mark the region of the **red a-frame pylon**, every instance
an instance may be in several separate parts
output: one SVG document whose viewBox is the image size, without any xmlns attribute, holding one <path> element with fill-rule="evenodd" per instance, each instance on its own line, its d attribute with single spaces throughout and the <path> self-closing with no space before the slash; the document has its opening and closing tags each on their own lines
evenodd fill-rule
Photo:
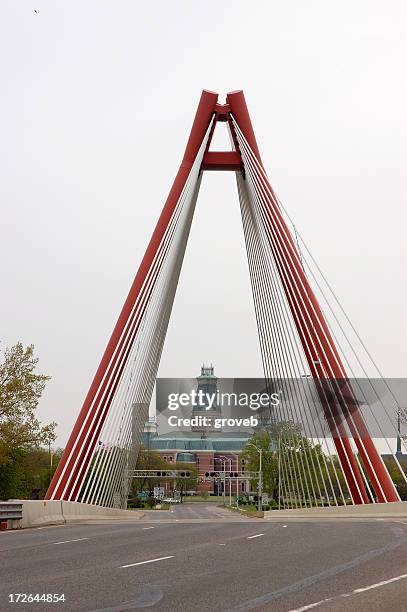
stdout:
<svg viewBox="0 0 407 612">
<path fill-rule="evenodd" d="M 239 91 L 228 93 L 225 104 L 218 103 L 218 94 L 203 90 L 182 162 L 130 290 L 47 493 L 46 499 L 78 500 L 112 506 L 113 497 L 102 493 L 108 486 L 113 491 L 123 477 L 124 464 L 119 453 L 105 446 L 99 464 L 95 454 L 99 450 L 101 435 L 109 418 L 114 428 L 114 419 L 111 414 L 114 405 L 121 407 L 118 397 L 137 338 L 150 326 L 153 331 L 146 351 L 153 351 L 150 358 L 145 360 L 142 380 L 150 380 L 139 406 L 149 402 L 151 380 L 155 377 L 172 305 L 201 177 L 203 171 L 234 171 L 237 176 L 240 196 L 258 212 L 249 212 L 261 227 L 283 291 L 310 373 L 318 385 L 327 381 L 340 380 L 347 386 L 347 374 L 329 328 L 302 266 L 299 253 L 265 173 L 243 92 Z M 352 500 L 357 504 L 369 502 L 363 477 L 349 439 L 353 438 L 358 454 L 378 501 L 391 502 L 399 499 L 393 483 L 372 441 L 357 407 L 346 399 L 353 395 L 350 389 L 345 393 L 333 384 L 338 409 L 332 409 L 325 395 L 323 385 L 319 387 L 323 408 Z M 171 278 L 166 286 L 162 270 L 170 254 L 182 213 L 180 203 L 189 199 L 192 203 L 172 261 Z M 235 150 L 222 152 L 209 150 L 217 122 L 227 122 Z M 154 303 L 157 314 L 147 326 L 149 311 Z"/>
</svg>

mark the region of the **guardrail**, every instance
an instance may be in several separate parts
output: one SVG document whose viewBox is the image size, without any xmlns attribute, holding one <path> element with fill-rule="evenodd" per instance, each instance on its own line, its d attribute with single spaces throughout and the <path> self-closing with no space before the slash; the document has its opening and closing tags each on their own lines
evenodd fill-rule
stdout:
<svg viewBox="0 0 407 612">
<path fill-rule="evenodd" d="M 22 520 L 23 506 L 22 502 L 18 501 L 8 501 L 6 502 L 0 501 L 0 521 L 11 520 Z"/>
<path fill-rule="evenodd" d="M 21 527 L 21 523 L 23 515 L 23 505 L 21 501 L 0 501 L 0 529 L 6 529 L 18 527 Z"/>
</svg>

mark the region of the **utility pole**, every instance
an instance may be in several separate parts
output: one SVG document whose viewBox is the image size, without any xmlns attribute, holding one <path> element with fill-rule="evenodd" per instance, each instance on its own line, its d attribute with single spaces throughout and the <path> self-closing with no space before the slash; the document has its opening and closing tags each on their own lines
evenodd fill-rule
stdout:
<svg viewBox="0 0 407 612">
<path fill-rule="evenodd" d="M 397 413 L 397 442 L 396 453 L 396 457 L 402 455 L 401 444 L 401 410 L 399 405 L 398 404 Z"/>
<path fill-rule="evenodd" d="M 259 469 L 258 490 L 258 510 L 261 511 L 262 509 L 262 493 L 263 489 L 262 468 L 262 455 L 263 449 L 251 443 L 248 443 L 247 446 L 251 446 L 256 449 L 259 454 Z"/>
<path fill-rule="evenodd" d="M 229 476 L 229 506 L 232 506 L 232 458 L 228 457 L 229 463 L 229 471 L 230 469 Z"/>
<path fill-rule="evenodd" d="M 53 460 L 52 458 L 53 454 L 51 448 L 51 442 L 49 439 L 48 444 L 49 455 L 50 463 L 50 471 L 52 471 L 53 464 Z"/>
<path fill-rule="evenodd" d="M 259 484 L 258 488 L 259 492 L 258 505 L 258 510 L 261 511 L 262 509 L 262 495 L 263 491 L 262 470 L 262 450 L 263 449 L 259 448 Z"/>
<path fill-rule="evenodd" d="M 238 508 L 239 487 L 239 479 L 237 476 L 236 483 L 236 508 Z M 239 455 L 234 455 L 234 456 L 236 460 L 236 467 L 237 475 L 239 472 Z"/>
<path fill-rule="evenodd" d="M 280 464 L 281 459 L 280 455 L 281 449 L 281 433 L 279 433 L 278 442 L 278 508 L 280 511 L 281 505 L 281 462 Z"/>
<path fill-rule="evenodd" d="M 226 463 L 223 459 L 223 504 L 225 507 L 226 503 L 226 480 L 225 475 Z"/>
<path fill-rule="evenodd" d="M 220 461 L 223 468 L 223 476 L 221 479 L 223 491 L 223 505 L 226 505 L 225 492 L 226 485 L 225 474 L 225 458 L 222 456 L 218 457 L 215 457 L 214 462 L 216 461 Z"/>
</svg>

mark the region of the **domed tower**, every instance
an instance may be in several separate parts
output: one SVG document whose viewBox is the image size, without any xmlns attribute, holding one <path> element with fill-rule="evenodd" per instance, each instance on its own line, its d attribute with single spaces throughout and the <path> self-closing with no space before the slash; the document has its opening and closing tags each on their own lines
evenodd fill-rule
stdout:
<svg viewBox="0 0 407 612">
<path fill-rule="evenodd" d="M 214 369 L 213 365 L 207 366 L 204 363 L 201 368 L 201 374 L 197 378 L 197 392 L 199 398 L 201 398 L 198 404 L 193 407 L 192 412 L 192 417 L 200 416 L 209 418 L 211 423 L 213 423 L 214 419 L 221 417 L 221 409 L 217 401 L 217 383 L 218 379 L 214 374 Z M 221 431 L 220 427 L 215 430 L 214 426 L 192 426 L 190 430 L 197 432 L 202 432 L 204 438 L 207 431 Z"/>
</svg>

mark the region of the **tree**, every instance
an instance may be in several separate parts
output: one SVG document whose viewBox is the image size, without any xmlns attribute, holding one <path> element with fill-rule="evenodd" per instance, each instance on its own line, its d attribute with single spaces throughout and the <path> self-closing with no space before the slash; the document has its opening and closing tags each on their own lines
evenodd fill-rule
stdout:
<svg viewBox="0 0 407 612">
<path fill-rule="evenodd" d="M 14 346 L 6 349 L 4 355 L 4 360 L 0 365 L 0 466 L 2 473 L 0 480 L 0 497 L 7 497 L 7 490 L 22 490 L 18 483 L 21 478 L 21 465 L 22 457 L 30 450 L 37 448 L 42 444 L 51 444 L 56 438 L 55 432 L 56 422 L 43 426 L 36 417 L 35 412 L 46 383 L 50 377 L 45 375 L 34 373 L 39 360 L 34 355 L 34 345 L 24 348 L 20 342 Z"/>
<path fill-rule="evenodd" d="M 135 478 L 132 483 L 131 490 L 131 495 L 134 496 L 139 492 L 146 490 L 152 495 L 154 487 L 166 484 L 170 490 L 180 490 L 182 499 L 183 492 L 196 487 L 197 469 L 195 464 L 191 464 L 180 462 L 168 463 L 155 451 L 141 447 L 137 459 L 136 470 L 154 470 L 165 471 L 176 470 L 190 473 L 190 478 L 181 477 L 177 478 L 166 478 L 161 480 L 158 478 Z"/>
<path fill-rule="evenodd" d="M 180 491 L 181 499 L 181 503 L 183 499 L 184 492 L 190 490 L 196 490 L 198 471 L 196 466 L 194 463 L 176 462 L 170 468 L 176 470 L 183 472 L 189 472 L 190 476 L 189 478 L 183 477 L 181 476 L 171 481 L 172 485 L 172 489 Z"/>
<path fill-rule="evenodd" d="M 390 476 L 394 483 L 402 501 L 407 501 L 407 484 L 405 480 L 400 471 L 399 467 L 394 460 L 394 458 L 385 458 L 384 461 Z M 403 457 L 399 459 L 399 463 L 405 474 L 407 474 L 407 459 Z"/>
<path fill-rule="evenodd" d="M 51 458 L 50 449 L 40 448 L 33 448 L 27 451 L 24 451 L 22 461 L 23 475 L 22 482 L 24 489 L 24 497 L 29 497 L 33 499 L 43 499 L 60 460 L 63 450 L 59 448 L 52 452 L 52 468 L 51 465 Z"/>
<path fill-rule="evenodd" d="M 153 450 L 147 449 L 143 447 L 140 447 L 135 468 L 137 470 L 162 470 L 169 469 L 169 465 L 161 457 L 158 453 Z M 155 479 L 146 477 L 144 478 L 136 478 L 132 480 L 131 492 L 133 496 L 146 489 L 152 494 L 154 487 L 159 485 L 158 479 Z"/>
<path fill-rule="evenodd" d="M 241 457 L 245 462 L 245 468 L 249 471 L 259 471 L 260 463 L 260 454 L 255 447 L 262 449 L 262 469 L 263 491 L 267 493 L 271 499 L 275 499 L 278 492 L 278 457 L 275 445 L 269 431 L 265 431 L 256 432 L 248 441 L 242 452 Z M 258 481 L 252 481 L 252 486 L 257 487 Z"/>
<path fill-rule="evenodd" d="M 58 464 L 62 451 L 61 449 L 57 449 L 53 454 L 52 469 L 50 465 L 50 454 L 48 450 L 43 448 L 21 449 L 11 449 L 9 461 L 3 465 L 0 471 L 0 497 L 7 499 L 11 498 L 30 499 L 42 499 L 46 492 L 54 472 Z"/>
<path fill-rule="evenodd" d="M 287 502 L 289 506 L 311 502 L 312 504 L 327 503 L 327 497 L 335 497 L 341 504 L 341 490 L 346 495 L 347 487 L 337 457 L 333 457 L 328 461 L 320 446 L 301 434 L 301 425 L 288 421 L 275 424 L 265 430 L 256 433 L 248 442 L 242 453 L 242 458 L 246 460 L 246 468 L 251 471 L 259 471 L 259 452 L 253 447 L 262 448 L 262 467 L 263 491 L 269 494 L 270 498 L 276 500 L 280 494 L 280 502 L 283 508 Z M 251 483 L 253 488 L 257 486 L 257 480 Z"/>
<path fill-rule="evenodd" d="M 301 425 L 289 421 L 284 421 L 274 424 L 264 430 L 258 432 L 249 440 L 242 453 L 242 458 L 246 460 L 246 467 L 251 471 L 259 471 L 260 457 L 259 452 L 253 447 L 262 448 L 262 470 L 263 492 L 267 493 L 271 499 L 277 499 L 279 491 L 279 479 L 281 484 L 283 477 L 281 470 L 281 461 L 279 466 L 279 453 L 286 458 L 290 455 L 300 452 L 304 449 L 304 445 L 309 442 L 301 436 Z M 252 486 L 257 487 L 257 481 L 253 481 Z M 291 477 L 293 474 L 285 475 Z"/>
<path fill-rule="evenodd" d="M 406 443 L 407 441 L 407 435 L 405 431 L 405 430 L 407 426 L 407 407 L 403 406 L 399 406 L 398 409 L 398 420 L 400 421 L 401 437 Z"/>
</svg>

